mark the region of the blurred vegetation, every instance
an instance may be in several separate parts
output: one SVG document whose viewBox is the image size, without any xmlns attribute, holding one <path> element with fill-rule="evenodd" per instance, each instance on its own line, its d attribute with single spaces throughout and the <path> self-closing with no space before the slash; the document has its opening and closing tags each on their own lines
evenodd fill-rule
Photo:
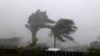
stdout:
<svg viewBox="0 0 100 56">
<path fill-rule="evenodd" d="M 38 10 L 34 13 L 33 13 L 29 16 L 28 23 L 25 25 L 27 29 L 28 28 L 31 32 L 32 34 L 32 38 L 35 38 L 38 31 L 42 28 L 51 28 L 51 25 L 49 25 L 46 23 L 52 24 L 56 22 L 48 18 L 48 16 L 46 12 L 47 11 L 40 11 L 40 9 Z"/>
<path fill-rule="evenodd" d="M 35 38 L 38 31 L 43 28 L 47 28 L 51 30 L 51 35 L 53 35 L 54 39 L 54 47 L 56 47 L 56 39 L 60 40 L 61 42 L 65 42 L 65 39 L 63 38 L 66 38 L 72 41 L 74 41 L 74 39 L 69 35 L 72 33 L 76 31 L 77 27 L 75 25 L 74 21 L 70 19 L 62 18 L 60 19 L 56 22 L 48 18 L 48 16 L 46 12 L 47 11 L 43 11 L 37 10 L 36 12 L 31 14 L 29 17 L 28 22 L 25 26 L 31 31 L 32 35 L 32 39 L 34 39 Z M 52 25 L 53 23 L 54 25 L 55 26 Z"/>
<path fill-rule="evenodd" d="M 100 49 L 100 41 L 97 40 L 92 42 L 91 41 L 90 46 L 92 48 L 96 48 Z"/>
<path fill-rule="evenodd" d="M 41 46 L 41 45 L 36 46 L 37 40 L 39 39 L 34 38 L 31 44 L 29 41 L 29 47 L 31 48 L 27 49 L 22 46 L 16 46 L 16 48 L 14 49 L 8 49 L 10 50 L 6 49 L 3 49 L 3 46 L 2 49 L 0 49 L 0 56 L 42 56 L 40 55 L 44 53 L 43 52 L 49 47 L 45 46 Z"/>
<path fill-rule="evenodd" d="M 74 21 L 70 19 L 66 19 L 62 18 L 59 20 L 58 20 L 54 26 L 52 26 L 51 30 L 51 34 L 50 34 L 52 38 L 52 34 L 54 38 L 54 47 L 56 47 L 56 39 L 60 40 L 61 42 L 65 42 L 66 41 L 65 38 L 69 39 L 69 40 L 73 41 L 75 40 L 71 37 L 70 33 L 71 34 L 76 31 L 77 27 L 75 25 Z"/>
<path fill-rule="evenodd" d="M 98 48 L 90 48 L 88 49 L 89 53 L 88 51 L 87 56 L 100 56 L 100 49 Z"/>
</svg>

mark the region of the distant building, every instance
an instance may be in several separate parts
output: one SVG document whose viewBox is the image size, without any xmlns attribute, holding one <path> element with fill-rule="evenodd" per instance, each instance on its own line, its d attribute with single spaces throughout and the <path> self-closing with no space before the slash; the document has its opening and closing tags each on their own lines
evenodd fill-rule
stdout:
<svg viewBox="0 0 100 56">
<path fill-rule="evenodd" d="M 62 50 L 67 51 L 75 51 L 82 52 L 86 52 L 87 51 L 87 47 L 81 46 L 75 46 L 71 47 L 65 48 Z"/>
<path fill-rule="evenodd" d="M 0 39 L 0 47 L 3 48 L 14 48 L 14 47 L 19 45 L 20 43 L 20 38 L 14 37 L 12 38 L 10 38 Z"/>
</svg>

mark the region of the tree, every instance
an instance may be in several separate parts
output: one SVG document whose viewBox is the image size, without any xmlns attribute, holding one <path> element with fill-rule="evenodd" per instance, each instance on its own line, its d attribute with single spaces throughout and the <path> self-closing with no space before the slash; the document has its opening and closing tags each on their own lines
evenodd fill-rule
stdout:
<svg viewBox="0 0 100 56">
<path fill-rule="evenodd" d="M 29 16 L 28 24 L 26 24 L 26 27 L 30 30 L 32 34 L 32 38 L 36 38 L 36 34 L 39 29 L 44 28 L 51 28 L 51 26 L 46 24 L 49 23 L 55 23 L 55 21 L 49 19 L 46 13 L 46 11 L 42 11 L 38 10 L 34 13 L 31 13 L 33 14 Z"/>
<path fill-rule="evenodd" d="M 47 46 L 37 45 L 37 43 L 38 39 L 36 38 L 35 37 L 32 41 L 32 43 L 28 42 L 29 43 L 29 47 L 30 47 L 32 51 L 31 55 L 32 53 L 32 56 L 39 56 L 49 47 Z"/>
<path fill-rule="evenodd" d="M 35 37 L 32 41 L 32 43 L 30 42 L 28 42 L 29 46 L 28 44 L 27 48 L 26 48 L 22 46 L 18 46 L 20 47 L 16 46 L 16 49 L 15 49 L 17 53 L 15 54 L 18 56 L 41 56 L 41 54 L 49 47 L 47 46 L 37 45 L 37 43 L 38 39 L 36 38 Z M 27 51 L 27 52 L 26 53 L 26 51 Z M 30 53 L 30 51 L 31 51 L 31 52 Z"/>
<path fill-rule="evenodd" d="M 93 48 L 99 48 L 100 50 L 100 41 L 92 41 L 94 42 L 90 43 L 90 47 Z"/>
<path fill-rule="evenodd" d="M 67 19 L 63 19 L 63 18 L 59 20 L 55 23 L 56 22 L 54 21 L 49 19 L 46 13 L 46 11 L 42 12 L 44 11 L 37 10 L 35 13 L 31 13 L 33 14 L 29 17 L 28 24 L 26 24 L 26 26 L 32 33 L 32 37 L 33 39 L 36 38 L 36 34 L 38 30 L 42 28 L 46 28 L 50 29 L 52 33 L 54 36 L 54 45 L 56 48 L 56 38 L 61 41 L 63 42 L 66 41 L 62 38 L 64 37 L 73 41 L 74 39 L 69 35 L 74 32 L 75 32 L 75 31 L 77 28 L 74 23 L 73 20 Z M 54 23 L 56 24 L 53 26 L 46 23 L 50 23 L 50 24 Z"/>
<path fill-rule="evenodd" d="M 91 42 L 90 45 L 91 48 L 99 48 L 100 50 L 100 37 L 98 36 L 95 41 Z"/>
<path fill-rule="evenodd" d="M 74 23 L 73 20 L 67 19 L 63 19 L 63 18 L 59 20 L 58 20 L 56 24 L 51 28 L 51 37 L 53 34 L 54 38 L 54 49 L 56 46 L 56 38 L 61 41 L 64 42 L 66 41 L 63 39 L 66 38 L 70 40 L 73 41 L 75 40 L 69 35 L 74 32 L 75 32 L 75 31 L 77 28 Z M 64 38 L 63 38 L 63 37 L 64 37 Z"/>
</svg>

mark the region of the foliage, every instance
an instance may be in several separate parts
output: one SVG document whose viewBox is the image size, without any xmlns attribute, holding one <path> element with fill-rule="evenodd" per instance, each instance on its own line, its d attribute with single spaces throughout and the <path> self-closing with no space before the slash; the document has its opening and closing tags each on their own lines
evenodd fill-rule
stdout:
<svg viewBox="0 0 100 56">
<path fill-rule="evenodd" d="M 96 48 L 89 48 L 88 51 L 90 51 L 86 54 L 89 56 L 100 56 L 100 49 Z"/>
<path fill-rule="evenodd" d="M 16 48 L 14 49 L 0 49 L 0 56 L 41 56 L 43 53 L 48 47 L 47 46 L 35 45 L 37 44 L 37 40 L 39 39 L 35 38 L 34 38 L 31 44 L 29 41 L 29 47 L 31 47 L 31 49 L 27 49 L 22 46 L 16 46 Z"/>
<path fill-rule="evenodd" d="M 47 25 L 47 23 L 51 23 L 49 24 L 54 23 L 56 23 L 54 21 L 49 19 L 46 13 L 46 11 L 42 11 L 38 10 L 36 12 L 31 14 L 29 17 L 28 24 L 26 24 L 26 27 L 30 30 L 32 34 L 32 38 L 35 38 L 36 36 L 37 31 L 42 28 L 50 28 L 50 25 Z"/>
<path fill-rule="evenodd" d="M 23 46 L 18 47 L 17 45 L 16 49 L 15 49 L 18 56 L 22 56 L 24 54 L 25 50 Z"/>
<path fill-rule="evenodd" d="M 89 53 L 88 51 L 88 56 L 94 56 L 92 55 L 96 56 L 100 56 L 100 41 L 98 39 L 100 38 L 97 38 L 97 40 L 90 43 L 90 47 L 88 49 Z"/>
<path fill-rule="evenodd" d="M 49 47 L 44 46 L 46 47 L 42 46 L 38 45 L 40 46 L 36 46 L 36 44 L 38 40 L 37 38 L 34 38 L 31 44 L 29 41 L 29 46 L 31 47 L 32 51 L 33 54 L 34 52 L 33 56 L 37 56 L 41 54 L 43 53 L 41 52 L 43 52 Z"/>
<path fill-rule="evenodd" d="M 100 48 L 100 41 L 96 41 L 98 40 L 91 42 L 90 45 L 91 48 Z"/>
<path fill-rule="evenodd" d="M 70 20 L 70 19 L 61 19 L 56 22 L 56 24 L 51 28 L 51 34 L 49 35 L 54 36 L 54 47 L 56 47 L 56 39 L 60 40 L 60 41 L 65 42 L 64 38 L 66 38 L 72 41 L 74 41 L 74 39 L 70 35 L 72 33 L 75 32 L 76 29 L 78 28 L 75 25 L 74 23 L 73 20 Z M 64 37 L 64 38 L 63 37 Z"/>
<path fill-rule="evenodd" d="M 29 17 L 28 24 L 26 24 L 26 26 L 32 33 L 32 38 L 36 37 L 37 31 L 42 28 L 46 28 L 50 29 L 52 34 L 50 34 L 54 36 L 54 42 L 56 42 L 56 38 L 61 41 L 64 42 L 66 41 L 63 39 L 66 38 L 70 40 L 73 41 L 75 40 L 69 35 L 74 32 L 75 32 L 75 31 L 77 28 L 74 23 L 73 20 L 68 19 L 64 19 L 62 18 L 55 23 L 55 21 L 49 19 L 46 13 L 46 11 L 42 12 L 44 11 L 37 10 L 36 12 L 31 14 Z M 49 24 L 54 23 L 56 24 L 53 26 L 46 23 L 51 23 Z M 63 37 L 64 37 L 64 38 L 63 38 Z"/>
<path fill-rule="evenodd" d="M 69 35 L 74 32 L 75 32 L 75 31 L 77 28 L 74 23 L 73 20 L 67 19 L 61 19 L 59 20 L 58 20 L 56 24 L 51 28 L 51 34 L 55 36 L 54 37 L 63 42 L 65 41 L 63 38 L 63 37 L 73 41 L 74 39 Z"/>
<path fill-rule="evenodd" d="M 38 40 L 39 39 L 35 38 L 32 40 L 32 43 L 28 42 L 30 47 L 33 49 L 35 48 L 33 47 L 35 47 Z"/>
</svg>

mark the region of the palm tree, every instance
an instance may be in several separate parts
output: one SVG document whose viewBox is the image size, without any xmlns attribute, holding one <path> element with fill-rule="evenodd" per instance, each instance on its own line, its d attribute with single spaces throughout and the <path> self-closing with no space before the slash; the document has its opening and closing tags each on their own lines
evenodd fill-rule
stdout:
<svg viewBox="0 0 100 56">
<path fill-rule="evenodd" d="M 39 29 L 44 28 L 51 28 L 51 26 L 46 24 L 49 23 L 51 24 L 56 22 L 54 21 L 49 19 L 46 13 L 46 11 L 42 11 L 38 10 L 34 13 L 33 13 L 29 16 L 28 23 L 29 24 L 24 25 L 31 31 L 32 35 L 32 39 L 36 38 L 36 35 L 39 30 Z"/>
<path fill-rule="evenodd" d="M 36 12 L 31 14 L 28 21 L 28 24 L 26 24 L 26 27 L 31 31 L 32 35 L 32 41 L 35 37 L 36 39 L 36 35 L 39 30 L 39 29 L 43 28 L 47 28 L 51 30 L 51 31 L 54 36 L 54 47 L 56 47 L 56 38 L 61 41 L 63 42 L 66 41 L 62 38 L 64 37 L 73 41 L 73 39 L 70 35 L 70 33 L 76 32 L 75 31 L 77 28 L 74 23 L 73 20 L 67 19 L 62 19 L 58 20 L 54 26 L 46 24 L 48 23 L 53 24 L 51 23 L 55 23 L 55 21 L 49 19 L 46 13 L 46 11 L 42 12 L 44 11 L 37 10 Z"/>
<path fill-rule="evenodd" d="M 66 38 L 72 41 L 74 41 L 74 39 L 69 35 L 74 32 L 75 32 L 75 31 L 77 28 L 74 23 L 73 20 L 67 19 L 62 19 L 58 20 L 56 24 L 51 28 L 51 34 L 49 35 L 54 36 L 54 48 L 56 48 L 56 39 L 61 40 L 59 41 L 65 42 L 64 38 Z"/>
</svg>

